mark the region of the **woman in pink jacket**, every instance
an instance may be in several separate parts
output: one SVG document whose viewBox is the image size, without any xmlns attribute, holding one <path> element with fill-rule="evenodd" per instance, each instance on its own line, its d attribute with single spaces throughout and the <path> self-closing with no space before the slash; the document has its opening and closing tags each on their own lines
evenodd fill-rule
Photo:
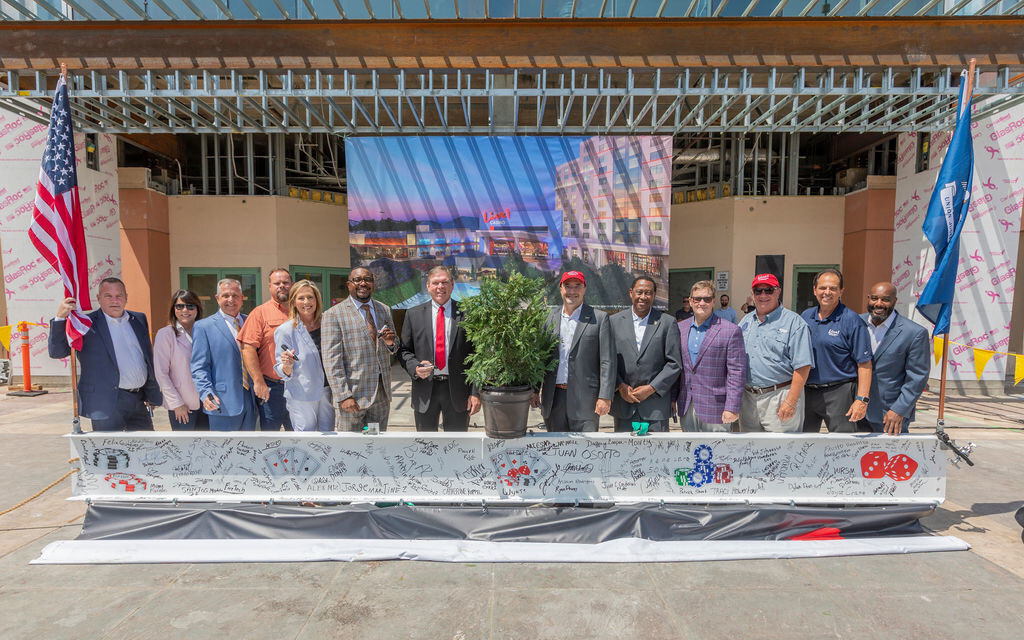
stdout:
<svg viewBox="0 0 1024 640">
<path fill-rule="evenodd" d="M 159 330 L 155 336 L 153 354 L 156 379 L 163 394 L 164 405 L 168 410 L 172 430 L 209 430 L 208 416 L 200 409 L 200 399 L 191 375 L 190 362 L 192 350 L 192 331 L 195 321 L 202 317 L 202 307 L 197 295 L 189 290 L 179 290 L 173 294 L 169 314 L 170 324 Z"/>
</svg>

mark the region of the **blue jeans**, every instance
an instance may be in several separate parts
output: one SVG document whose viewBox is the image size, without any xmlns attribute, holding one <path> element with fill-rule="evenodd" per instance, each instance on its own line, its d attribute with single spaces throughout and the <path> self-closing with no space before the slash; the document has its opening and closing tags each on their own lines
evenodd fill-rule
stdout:
<svg viewBox="0 0 1024 640">
<path fill-rule="evenodd" d="M 260 426 L 260 431 L 279 431 L 282 427 L 287 431 L 292 431 L 293 429 L 286 405 L 286 400 L 284 396 L 284 381 L 263 377 L 269 389 L 269 399 L 259 404 Z"/>
</svg>

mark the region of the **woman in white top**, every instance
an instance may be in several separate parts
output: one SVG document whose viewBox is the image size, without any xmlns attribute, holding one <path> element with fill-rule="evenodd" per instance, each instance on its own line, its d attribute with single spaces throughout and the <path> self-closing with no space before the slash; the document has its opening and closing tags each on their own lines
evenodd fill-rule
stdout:
<svg viewBox="0 0 1024 640">
<path fill-rule="evenodd" d="M 334 431 L 335 413 L 331 398 L 331 391 L 326 379 L 321 354 L 320 325 L 323 309 L 321 293 L 310 280 L 300 280 L 291 286 L 288 302 L 290 318 L 275 330 L 274 339 L 277 356 L 275 371 L 284 381 L 287 407 L 294 431 Z"/>
<path fill-rule="evenodd" d="M 172 295 L 169 316 L 170 324 L 159 330 L 155 336 L 153 352 L 155 375 L 164 399 L 164 405 L 168 410 L 171 430 L 209 430 L 208 416 L 200 410 L 199 396 L 191 375 L 190 361 L 192 350 L 192 329 L 196 320 L 202 318 L 202 307 L 197 295 L 189 290 L 179 290 Z"/>
</svg>

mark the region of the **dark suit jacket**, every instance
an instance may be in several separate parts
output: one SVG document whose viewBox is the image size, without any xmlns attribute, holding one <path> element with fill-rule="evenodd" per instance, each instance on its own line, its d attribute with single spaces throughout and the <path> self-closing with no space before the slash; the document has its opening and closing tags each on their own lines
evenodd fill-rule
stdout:
<svg viewBox="0 0 1024 640">
<path fill-rule="evenodd" d="M 414 411 L 421 413 L 427 411 L 434 383 L 430 379 L 422 380 L 415 373 L 416 366 L 423 360 L 434 362 L 435 350 L 433 330 L 436 323 L 432 308 L 432 300 L 407 310 L 402 330 L 401 343 L 396 356 L 412 378 L 412 404 Z M 463 315 L 456 302 L 452 300 L 452 313 L 446 357 L 449 374 L 449 388 L 452 403 L 456 409 L 465 409 L 468 398 L 473 392 L 465 377 L 465 358 L 474 351 L 460 323 Z"/>
<path fill-rule="evenodd" d="M 747 360 L 742 330 L 736 325 L 717 316 L 712 316 L 709 320 L 710 324 L 701 345 L 695 362 L 691 360 L 688 345 L 689 332 L 695 321 L 692 317 L 678 323 L 678 331 L 683 369 L 677 402 L 679 417 L 684 416 L 692 403 L 696 417 L 707 424 L 720 424 L 725 410 L 740 414 L 747 371 Z"/>
<path fill-rule="evenodd" d="M 626 309 L 611 316 L 610 321 L 616 347 L 616 385 L 623 383 L 633 387 L 649 384 L 654 387 L 655 393 L 641 403 L 628 403 L 619 394 L 615 392 L 611 411 L 612 415 L 623 419 L 636 418 L 652 421 L 668 420 L 672 414 L 673 389 L 681 370 L 679 334 L 674 318 L 655 309 L 651 309 L 639 350 L 636 345 L 631 309 Z"/>
<path fill-rule="evenodd" d="M 930 355 L 928 330 L 894 311 L 895 319 L 873 356 L 873 371 L 866 420 L 878 424 L 882 423 L 885 412 L 890 409 L 912 422 L 915 416 L 916 402 L 926 387 L 930 370 Z M 869 313 L 860 316 L 869 323 Z"/>
<path fill-rule="evenodd" d="M 611 327 L 607 314 L 584 303 L 581 307 L 579 319 L 568 354 L 568 378 L 567 411 L 569 420 L 588 420 L 597 418 L 594 408 L 598 398 L 613 399 L 615 385 L 615 350 Z M 555 388 L 557 365 L 544 379 L 541 396 L 542 414 L 545 419 L 550 415 Z M 559 336 L 562 306 L 558 306 L 549 313 L 547 325 L 555 336 Z M 555 354 L 557 360 L 558 350 L 557 344 Z"/>
<path fill-rule="evenodd" d="M 116 357 L 105 315 L 99 309 L 87 314 L 92 321 L 92 328 L 83 336 L 82 349 L 77 355 L 81 370 L 78 386 L 78 392 L 81 414 L 91 419 L 102 420 L 110 418 L 115 412 L 119 374 Z M 147 379 L 143 388 L 144 400 L 154 406 L 162 405 L 163 399 L 154 372 L 152 346 L 150 342 L 147 318 L 143 313 L 126 310 L 130 324 L 141 347 L 147 369 Z M 60 359 L 70 355 L 71 347 L 67 342 L 65 325 L 66 321 L 53 318 L 50 323 L 48 350 L 51 358 Z"/>
</svg>

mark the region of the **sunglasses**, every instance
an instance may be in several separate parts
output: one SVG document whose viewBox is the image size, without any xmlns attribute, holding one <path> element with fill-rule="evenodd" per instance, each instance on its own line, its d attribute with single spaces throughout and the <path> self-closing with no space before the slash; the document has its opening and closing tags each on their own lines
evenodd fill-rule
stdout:
<svg viewBox="0 0 1024 640">
<path fill-rule="evenodd" d="M 768 287 L 766 288 L 759 288 L 753 289 L 753 295 L 772 295 L 775 291 L 775 287 Z"/>
<path fill-rule="evenodd" d="M 714 300 L 714 296 L 692 296 L 691 294 L 690 298 L 692 302 L 699 302 L 710 303 Z"/>
<path fill-rule="evenodd" d="M 196 305 L 189 303 L 177 303 L 173 305 L 175 310 L 184 310 L 186 309 L 191 311 L 196 309 Z"/>
</svg>

